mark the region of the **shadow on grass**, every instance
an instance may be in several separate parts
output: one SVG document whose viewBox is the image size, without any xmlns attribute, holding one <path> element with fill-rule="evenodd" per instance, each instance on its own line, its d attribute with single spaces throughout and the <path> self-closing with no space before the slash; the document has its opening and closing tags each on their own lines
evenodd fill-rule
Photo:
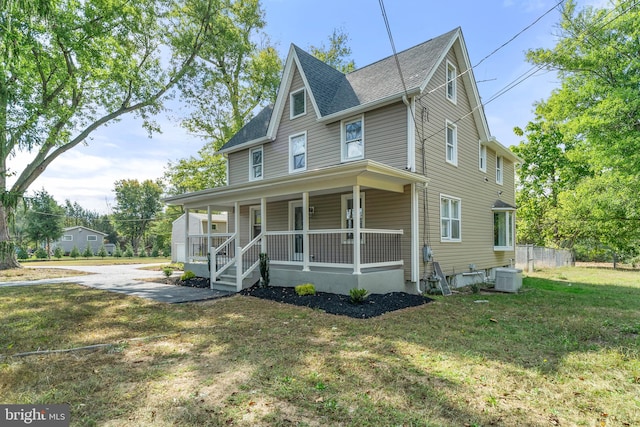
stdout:
<svg viewBox="0 0 640 427">
<path fill-rule="evenodd" d="M 470 295 L 440 298 L 436 302 L 367 320 L 352 319 L 315 310 L 239 296 L 212 302 L 174 306 L 68 285 L 42 286 L 25 289 L 1 289 L 0 353 L 9 354 L 41 348 L 61 348 L 122 340 L 120 344 L 104 351 L 5 360 L 0 366 L 3 378 L 0 393 L 16 402 L 71 403 L 73 421 L 79 425 L 212 425 L 503 425 L 548 425 L 557 419 L 572 422 L 572 416 L 552 413 L 547 398 L 543 404 L 531 403 L 528 387 L 546 388 L 547 376 L 558 376 L 562 361 L 571 353 L 635 347 L 636 355 L 639 290 L 630 287 L 600 286 L 525 278 L 524 291 L 517 295 Z M 166 339 L 130 342 L 131 337 L 166 335 Z M 542 396 L 558 392 L 545 389 Z"/>
</svg>

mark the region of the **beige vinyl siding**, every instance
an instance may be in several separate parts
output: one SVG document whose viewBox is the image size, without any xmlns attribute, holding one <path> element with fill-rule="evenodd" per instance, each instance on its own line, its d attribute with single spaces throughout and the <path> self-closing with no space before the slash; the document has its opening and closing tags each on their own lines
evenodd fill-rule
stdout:
<svg viewBox="0 0 640 427">
<path fill-rule="evenodd" d="M 242 150 L 242 151 L 228 154 L 228 165 L 229 185 L 232 185 L 249 181 L 249 150 Z"/>
<path fill-rule="evenodd" d="M 365 157 L 369 159 L 401 169 L 405 169 L 407 165 L 407 107 L 401 102 L 365 113 Z"/>
<path fill-rule="evenodd" d="M 480 269 L 509 264 L 515 252 L 495 252 L 493 248 L 493 203 L 499 198 L 498 191 L 502 191 L 501 200 L 514 205 L 513 174 L 513 163 L 504 160 L 504 184 L 499 186 L 495 182 L 495 153 L 487 149 L 487 173 L 480 171 L 478 165 L 478 127 L 472 114 L 468 95 L 471 91 L 460 77 L 457 82 L 457 101 L 455 105 L 446 99 L 446 61 L 442 61 L 426 89 L 427 94 L 418 104 L 428 106 L 428 114 L 423 114 L 419 109 L 415 112 L 418 125 L 416 152 L 417 172 L 423 173 L 421 142 L 422 138 L 429 136 L 425 143 L 426 159 L 426 175 L 431 179 L 427 190 L 428 210 L 427 215 L 421 215 L 421 222 L 428 218 L 427 240 L 433 250 L 434 260 L 439 262 L 445 274 L 467 272 L 471 263 Z M 445 195 L 461 199 L 461 242 L 440 242 L 440 195 Z M 457 134 L 458 166 L 446 163 L 446 121 L 456 122 Z M 459 65 L 452 49 L 446 58 L 460 71 Z M 422 117 L 429 117 L 423 124 Z"/>
</svg>

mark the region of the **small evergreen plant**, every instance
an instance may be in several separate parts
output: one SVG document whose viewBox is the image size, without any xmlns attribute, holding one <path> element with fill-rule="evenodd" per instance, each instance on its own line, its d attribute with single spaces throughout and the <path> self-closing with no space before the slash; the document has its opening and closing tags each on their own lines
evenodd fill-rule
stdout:
<svg viewBox="0 0 640 427">
<path fill-rule="evenodd" d="M 75 244 L 70 253 L 70 257 L 74 259 L 76 259 L 81 256 L 80 252 Z"/>
<path fill-rule="evenodd" d="M 351 303 L 356 304 L 362 304 L 365 300 L 368 294 L 368 290 L 361 288 L 353 288 L 349 290 L 350 298 Z"/>
<path fill-rule="evenodd" d="M 296 294 L 300 296 L 309 295 L 315 295 L 316 291 L 314 285 L 310 283 L 305 283 L 307 284 L 303 284 L 295 286 L 295 290 Z"/>
</svg>

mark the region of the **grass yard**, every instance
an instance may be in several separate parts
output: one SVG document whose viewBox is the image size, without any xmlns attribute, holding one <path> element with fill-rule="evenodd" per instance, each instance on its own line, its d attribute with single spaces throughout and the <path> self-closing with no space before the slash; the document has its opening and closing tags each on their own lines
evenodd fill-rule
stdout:
<svg viewBox="0 0 640 427">
<path fill-rule="evenodd" d="M 70 403 L 72 426 L 256 426 L 640 426 L 640 273 L 581 268 L 540 271 L 526 278 L 521 294 L 470 294 L 436 298 L 436 302 L 367 320 L 353 319 L 249 297 L 235 296 L 208 303 L 168 305 L 72 285 L 0 288 L 0 403 Z M 66 349 L 97 344 L 114 344 L 97 349 L 43 355 L 15 356 L 39 349 Z"/>
</svg>

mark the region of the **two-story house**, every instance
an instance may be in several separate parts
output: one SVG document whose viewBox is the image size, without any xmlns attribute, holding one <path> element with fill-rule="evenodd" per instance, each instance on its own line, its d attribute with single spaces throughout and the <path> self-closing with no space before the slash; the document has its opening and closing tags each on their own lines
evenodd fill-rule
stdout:
<svg viewBox="0 0 640 427">
<path fill-rule="evenodd" d="M 229 234 L 205 237 L 210 260 L 186 252 L 187 267 L 202 275 L 210 275 L 213 287 L 222 287 L 226 282 L 237 291 L 258 279 L 255 270 L 260 252 L 268 253 L 272 285 L 290 286 L 310 282 L 320 290 L 346 294 L 352 288 L 364 288 L 372 292 L 423 292 L 437 262 L 445 276 L 461 280 L 463 274 L 491 275 L 496 267 L 509 266 L 514 258 L 514 223 L 515 211 L 514 166 L 519 159 L 490 135 L 460 28 L 345 75 L 292 44 L 289 51 L 275 104 L 261 111 L 219 150 L 228 160 L 228 185 L 168 198 L 165 202 L 191 209 L 229 212 Z"/>
</svg>

